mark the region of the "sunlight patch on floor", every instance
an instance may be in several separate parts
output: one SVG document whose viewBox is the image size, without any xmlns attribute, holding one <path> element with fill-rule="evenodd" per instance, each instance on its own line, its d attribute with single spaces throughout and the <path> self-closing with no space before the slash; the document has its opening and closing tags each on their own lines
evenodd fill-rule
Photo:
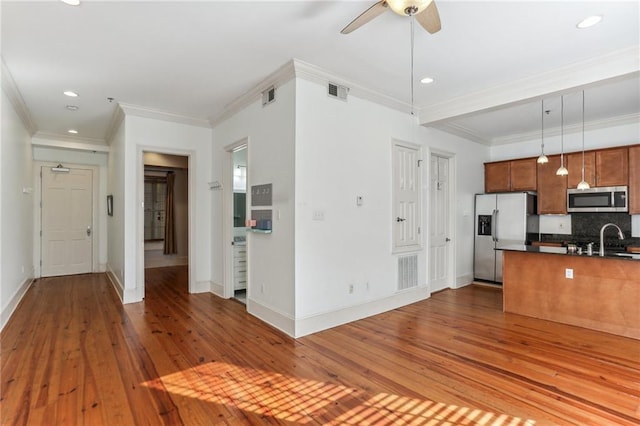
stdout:
<svg viewBox="0 0 640 426">
<path fill-rule="evenodd" d="M 299 424 L 316 423 L 320 420 L 323 424 L 370 425 L 399 425 L 403 424 L 422 425 L 451 425 L 530 426 L 535 425 L 535 421 L 454 405 L 384 393 L 369 395 L 364 391 L 340 385 L 299 378 L 262 370 L 238 366 L 222 362 L 211 362 L 143 383 L 147 387 L 209 402 L 220 404 L 261 415 Z"/>
</svg>

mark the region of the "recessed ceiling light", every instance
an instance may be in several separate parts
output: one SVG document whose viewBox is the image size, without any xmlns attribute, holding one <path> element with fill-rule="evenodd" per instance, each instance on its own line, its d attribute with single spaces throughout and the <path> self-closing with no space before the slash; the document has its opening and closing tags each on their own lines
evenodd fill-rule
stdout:
<svg viewBox="0 0 640 426">
<path fill-rule="evenodd" d="M 74 105 L 66 105 L 66 109 L 70 110 L 71 111 L 76 111 L 80 108 L 78 106 Z"/>
<path fill-rule="evenodd" d="M 74 6 L 78 6 L 80 4 L 80 0 L 60 0 L 64 3 L 68 5 Z"/>
<path fill-rule="evenodd" d="M 78 134 L 78 131 L 74 129 L 70 129 L 69 128 L 68 133 L 73 134 Z"/>
<path fill-rule="evenodd" d="M 593 26 L 597 24 L 602 21 L 603 17 L 602 15 L 595 15 L 586 18 L 579 22 L 576 26 L 578 29 L 585 29 Z"/>
<path fill-rule="evenodd" d="M 79 96 L 78 93 L 77 93 L 73 91 L 67 91 L 63 92 L 64 94 L 65 95 L 71 97 L 77 97 Z"/>
<path fill-rule="evenodd" d="M 425 77 L 421 79 L 421 83 L 425 84 L 429 84 L 434 82 L 434 79 L 430 77 Z"/>
</svg>

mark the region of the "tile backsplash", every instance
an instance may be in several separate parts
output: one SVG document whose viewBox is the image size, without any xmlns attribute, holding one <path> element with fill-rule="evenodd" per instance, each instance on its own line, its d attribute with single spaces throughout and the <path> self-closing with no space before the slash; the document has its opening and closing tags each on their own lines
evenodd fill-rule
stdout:
<svg viewBox="0 0 640 426">
<path fill-rule="evenodd" d="M 625 237 L 622 241 L 618 239 L 616 230 L 609 228 L 605 234 L 605 244 L 615 246 L 640 245 L 640 238 L 636 237 L 632 237 L 632 216 L 626 213 L 615 213 L 571 213 L 569 222 L 571 228 L 571 232 L 557 231 L 545 233 L 543 228 L 541 231 L 541 240 L 546 241 L 550 241 L 573 242 L 578 243 L 599 242 L 600 228 L 607 223 L 614 223 L 620 227 Z M 547 229 L 548 232 L 553 229 Z"/>
</svg>

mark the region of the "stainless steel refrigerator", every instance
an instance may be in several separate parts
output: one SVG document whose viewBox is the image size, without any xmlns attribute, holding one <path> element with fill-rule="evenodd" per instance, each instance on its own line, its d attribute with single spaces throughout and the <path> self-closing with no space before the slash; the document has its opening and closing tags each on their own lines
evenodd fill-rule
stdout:
<svg viewBox="0 0 640 426">
<path fill-rule="evenodd" d="M 475 194 L 475 232 L 474 255 L 474 278 L 476 279 L 502 283 L 502 257 L 503 253 L 500 248 L 511 245 L 525 245 L 539 239 L 539 218 L 537 214 L 537 197 L 535 193 L 523 192 L 516 192 L 512 193 Z"/>
</svg>

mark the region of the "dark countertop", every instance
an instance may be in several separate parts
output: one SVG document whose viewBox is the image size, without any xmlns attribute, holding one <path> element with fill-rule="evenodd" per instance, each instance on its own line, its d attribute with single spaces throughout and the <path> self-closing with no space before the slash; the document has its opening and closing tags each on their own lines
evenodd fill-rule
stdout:
<svg viewBox="0 0 640 426">
<path fill-rule="evenodd" d="M 640 254 L 634 254 L 623 252 L 609 251 L 605 251 L 605 256 L 603 257 L 599 256 L 598 252 L 594 250 L 594 254 L 590 256 L 583 251 L 583 254 L 571 253 L 568 252 L 567 247 L 553 247 L 522 245 L 513 245 L 507 246 L 495 250 L 515 251 L 537 253 L 556 254 L 570 256 L 586 257 L 616 259 L 636 261 L 640 260 Z"/>
</svg>

